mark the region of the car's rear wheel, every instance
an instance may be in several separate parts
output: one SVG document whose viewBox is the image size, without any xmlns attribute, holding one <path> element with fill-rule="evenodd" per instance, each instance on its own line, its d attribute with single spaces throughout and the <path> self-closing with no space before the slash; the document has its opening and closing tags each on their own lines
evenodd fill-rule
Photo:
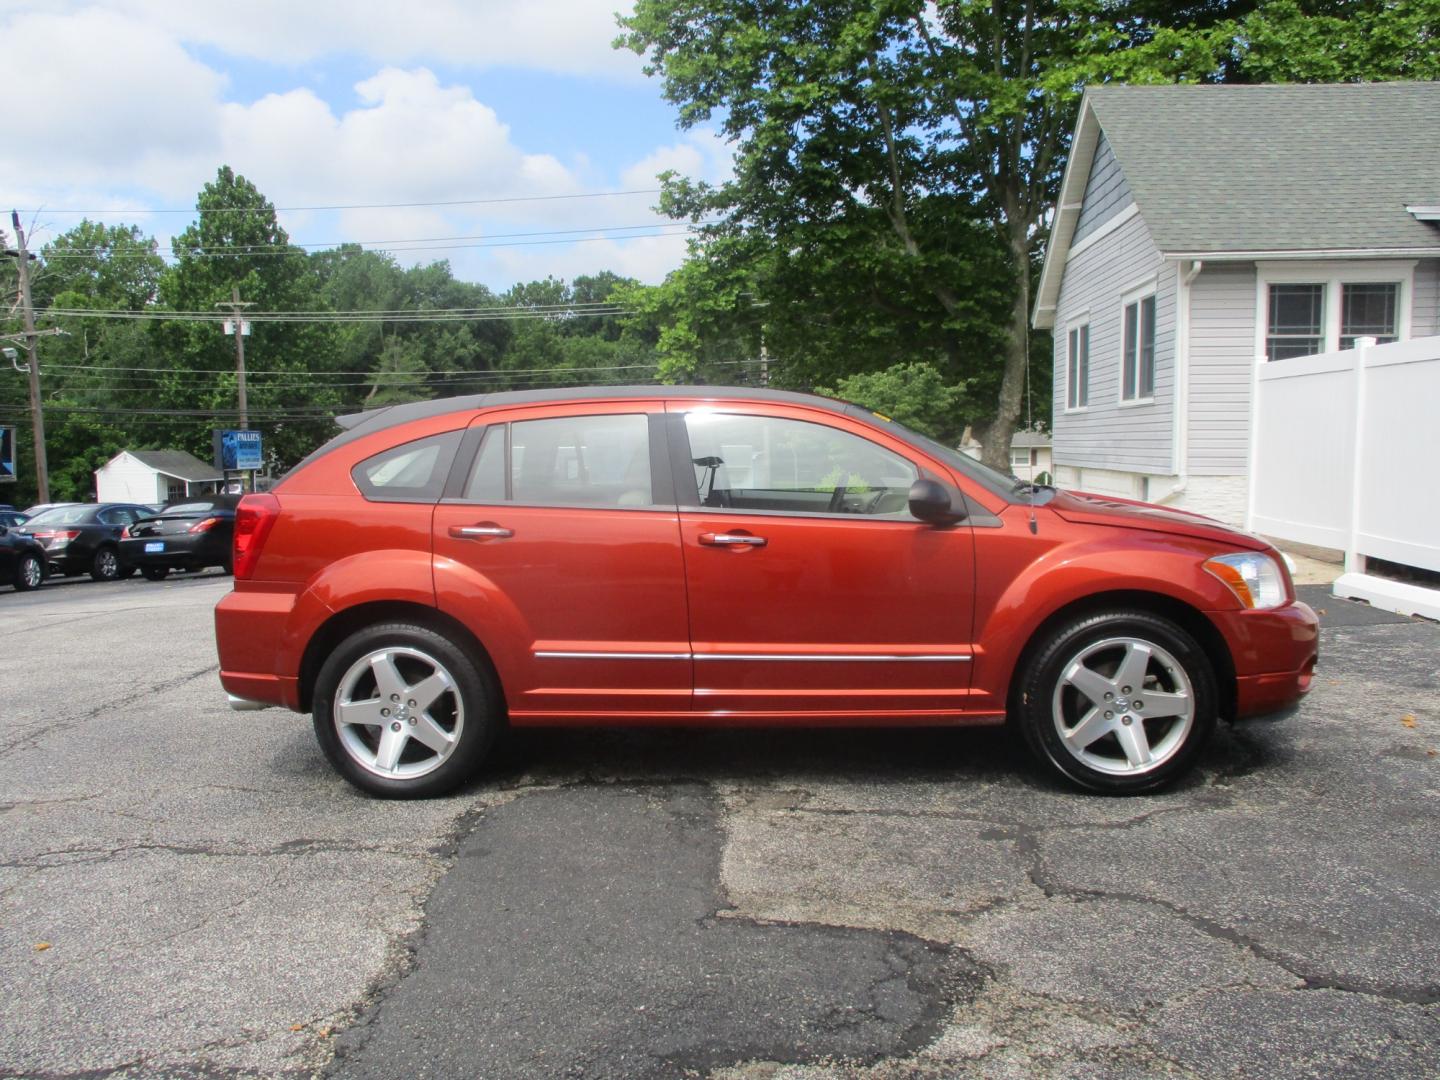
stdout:
<svg viewBox="0 0 1440 1080">
<path fill-rule="evenodd" d="M 145 566 L 139 570 L 147 580 L 154 581 L 163 581 L 168 575 L 171 568 L 164 566 Z"/>
<path fill-rule="evenodd" d="M 120 575 L 120 564 L 118 554 L 112 547 L 102 547 L 96 553 L 93 559 L 90 575 L 94 581 L 115 581 Z"/>
<path fill-rule="evenodd" d="M 1033 653 L 1022 676 L 1016 719 L 1029 745 L 1040 761 L 1060 776 L 1091 790 L 1120 795 L 1159 789 L 1192 767 L 1215 727 L 1217 694 L 1212 663 L 1194 639 L 1178 624 L 1147 612 L 1118 610 L 1079 617 L 1054 630 Z"/>
<path fill-rule="evenodd" d="M 28 591 L 36 588 L 43 583 L 45 575 L 45 569 L 43 561 L 37 556 L 26 554 L 20 559 L 16 569 L 14 586 L 17 591 Z"/>
<path fill-rule="evenodd" d="M 314 724 L 320 745 L 335 768 L 354 785 L 374 795 L 403 798 L 433 796 L 449 791 L 473 776 L 500 727 L 498 699 L 489 673 L 451 640 L 430 628 L 391 622 L 360 630 L 345 640 L 323 664 L 317 678 L 314 699 Z"/>
</svg>

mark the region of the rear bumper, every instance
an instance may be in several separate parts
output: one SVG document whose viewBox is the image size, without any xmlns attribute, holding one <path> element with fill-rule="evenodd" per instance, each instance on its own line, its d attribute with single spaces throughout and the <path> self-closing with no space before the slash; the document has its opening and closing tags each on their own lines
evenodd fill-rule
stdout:
<svg viewBox="0 0 1440 1080">
<path fill-rule="evenodd" d="M 128 539 L 121 541 L 119 549 L 123 565 L 138 567 L 153 566 L 171 567 L 223 565 L 228 559 L 229 544 L 204 535 L 197 537 L 184 536 Z M 146 543 L 158 543 L 165 545 L 162 552 L 145 552 Z"/>
<path fill-rule="evenodd" d="M 222 598 L 215 610 L 216 637 L 220 664 L 220 680 L 227 693 L 235 697 L 265 705 L 277 705 L 298 711 L 300 706 L 298 672 L 285 671 L 282 663 L 283 647 L 296 598 L 291 592 L 233 591 Z"/>
<path fill-rule="evenodd" d="M 1209 612 L 1210 616 L 1226 639 L 1236 670 L 1235 719 L 1251 718 L 1291 709 L 1311 687 L 1318 656 L 1318 619 L 1313 610 L 1300 601 L 1276 609 L 1261 611 Z"/>
</svg>

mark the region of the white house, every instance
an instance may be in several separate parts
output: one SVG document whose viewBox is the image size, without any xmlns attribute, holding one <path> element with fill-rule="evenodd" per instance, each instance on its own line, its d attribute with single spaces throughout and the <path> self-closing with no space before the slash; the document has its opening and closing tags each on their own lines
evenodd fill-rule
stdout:
<svg viewBox="0 0 1440 1080">
<path fill-rule="evenodd" d="M 168 502 L 195 494 L 216 492 L 223 478 L 219 471 L 185 451 L 170 450 L 136 451 L 121 452 L 95 472 L 97 500 L 101 502 L 128 502 L 146 504 Z"/>
<path fill-rule="evenodd" d="M 1052 441 L 1050 436 L 1042 432 L 1023 430 L 1014 433 L 1010 450 L 1010 470 L 1018 479 L 1034 481 L 1043 474 L 1052 474 Z"/>
<path fill-rule="evenodd" d="M 1054 470 L 1057 485 L 1174 504 L 1241 524 L 1246 510 L 1252 387 L 1257 365 L 1347 348 L 1365 335 L 1384 343 L 1440 334 L 1440 82 L 1343 85 L 1097 87 L 1084 96 L 1036 299 L 1032 322 L 1055 333 Z"/>
</svg>

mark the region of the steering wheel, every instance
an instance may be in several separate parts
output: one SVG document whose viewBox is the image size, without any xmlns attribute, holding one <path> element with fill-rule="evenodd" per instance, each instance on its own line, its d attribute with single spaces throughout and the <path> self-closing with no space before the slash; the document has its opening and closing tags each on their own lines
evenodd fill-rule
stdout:
<svg viewBox="0 0 1440 1080">
<path fill-rule="evenodd" d="M 827 508 L 827 513 L 836 513 L 841 512 L 844 498 L 848 488 L 842 484 L 836 486 L 830 498 Z"/>
<path fill-rule="evenodd" d="M 885 498 L 889 493 L 889 489 L 881 487 L 867 502 L 861 512 L 866 515 L 873 515 L 879 512 L 879 508 Z"/>
</svg>

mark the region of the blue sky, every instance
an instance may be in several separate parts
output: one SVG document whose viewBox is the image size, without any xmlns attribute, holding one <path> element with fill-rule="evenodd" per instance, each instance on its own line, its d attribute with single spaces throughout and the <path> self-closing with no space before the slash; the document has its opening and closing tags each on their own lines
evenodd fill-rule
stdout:
<svg viewBox="0 0 1440 1080">
<path fill-rule="evenodd" d="M 684 257 L 684 230 L 653 214 L 654 194 L 599 197 L 606 192 L 653 189 L 661 169 L 718 180 L 729 171 L 729 151 L 710 130 L 679 132 L 657 81 L 643 77 L 639 57 L 613 49 L 614 7 L 601 0 L 414 0 L 405 6 L 379 0 L 254 0 L 243 9 L 175 0 L 0 0 L 0 32 L 15 63 L 10 83 L 27 87 L 24 109 L 10 110 L 8 150 L 0 156 L 0 193 L 33 224 L 37 244 L 71 226 L 82 209 L 103 220 L 138 224 L 163 242 L 190 221 L 186 214 L 144 212 L 193 206 L 195 194 L 223 162 L 253 181 L 275 205 L 295 242 L 380 241 L 404 264 L 449 258 L 458 276 L 501 289 L 517 281 L 609 270 L 657 282 Z M 339 212 L 304 212 L 289 207 L 363 206 Z"/>
</svg>

